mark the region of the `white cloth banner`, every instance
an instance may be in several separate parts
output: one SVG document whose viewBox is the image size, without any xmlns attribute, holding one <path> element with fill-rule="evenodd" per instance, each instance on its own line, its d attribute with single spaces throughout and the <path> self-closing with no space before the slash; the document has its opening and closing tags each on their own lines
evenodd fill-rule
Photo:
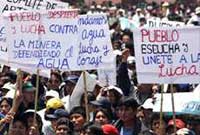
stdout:
<svg viewBox="0 0 200 135">
<path fill-rule="evenodd" d="M 0 6 L 1 11 L 0 12 L 2 13 L 7 11 L 11 11 L 28 10 L 48 10 L 52 9 L 65 8 L 67 9 L 69 6 L 69 4 L 67 3 L 62 2 L 54 0 L 2 0 Z"/>
<path fill-rule="evenodd" d="M 169 27 L 171 28 L 157 28 L 149 29 L 145 28 L 139 29 L 134 31 L 134 41 L 136 60 L 136 65 L 137 75 L 139 83 L 195 83 L 199 83 L 200 77 L 200 27 L 184 27 L 175 28 Z"/>
<path fill-rule="evenodd" d="M 147 19 L 147 25 L 146 23 L 145 27 L 178 27 L 186 25 L 183 23 L 185 22 L 171 21 L 163 21 L 157 18 L 153 18 L 155 19 Z"/>
<path fill-rule="evenodd" d="M 192 92 L 188 92 L 186 93 L 174 93 L 174 100 L 175 112 L 178 114 L 189 114 L 200 115 L 200 101 L 198 96 L 197 96 Z M 164 113 L 167 113 L 172 114 L 172 108 L 171 93 L 164 93 L 163 96 L 163 108 L 162 108 Z M 156 94 L 155 97 L 155 101 L 153 109 L 153 112 L 160 112 L 161 94 Z"/>
<path fill-rule="evenodd" d="M 105 14 L 92 15 L 88 16 L 78 16 L 77 10 L 51 10 L 53 11 L 39 12 L 40 11 L 32 12 L 34 11 L 26 12 L 11 12 L 7 13 L 4 17 L 6 21 L 7 31 L 7 40 L 9 56 L 9 65 L 19 68 L 50 69 L 58 69 L 66 71 L 77 70 L 97 69 L 102 68 L 107 68 L 114 58 L 113 54 L 112 49 L 110 38 L 107 18 Z"/>
</svg>

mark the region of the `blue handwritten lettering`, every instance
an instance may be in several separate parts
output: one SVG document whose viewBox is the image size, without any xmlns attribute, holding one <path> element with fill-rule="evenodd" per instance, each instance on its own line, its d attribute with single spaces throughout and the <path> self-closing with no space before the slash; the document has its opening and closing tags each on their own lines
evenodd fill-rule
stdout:
<svg viewBox="0 0 200 135">
<path fill-rule="evenodd" d="M 102 38 L 106 37 L 105 34 L 105 33 L 104 29 L 97 30 L 99 29 L 95 30 L 90 30 L 84 29 L 82 32 L 82 39 L 85 40 L 89 39 L 89 43 L 90 45 L 93 44 L 93 40 L 97 38 Z"/>
<path fill-rule="evenodd" d="M 107 24 L 107 17 L 105 16 L 95 16 L 97 17 L 93 16 L 88 16 L 87 14 L 87 16 L 83 18 L 84 17 L 79 18 L 78 23 L 80 25 L 98 25 Z"/>
<path fill-rule="evenodd" d="M 79 55 L 86 53 L 89 54 L 95 53 L 99 53 L 100 52 L 100 48 L 99 50 L 98 46 L 91 46 L 93 45 L 86 46 L 81 44 L 83 43 L 80 43 L 79 46 Z"/>
<path fill-rule="evenodd" d="M 5 36 L 5 27 L 1 27 L 0 30 L 0 36 L 1 38 L 4 34 Z"/>
<path fill-rule="evenodd" d="M 78 33 L 78 27 L 75 25 L 62 25 L 64 26 L 57 24 L 53 24 L 49 26 L 49 28 L 50 32 L 54 33 L 65 34 L 74 34 Z"/>
<path fill-rule="evenodd" d="M 102 61 L 102 56 L 90 57 L 84 57 L 78 56 L 77 61 L 78 66 L 87 65 L 95 65 L 93 66 L 98 67 L 100 63 L 101 65 Z"/>
<path fill-rule="evenodd" d="M 104 56 L 107 56 L 109 51 L 111 50 L 109 50 L 107 45 L 103 45 L 104 54 L 103 52 Z"/>
<path fill-rule="evenodd" d="M 68 60 L 66 59 L 55 59 L 49 58 L 45 59 L 41 58 L 38 63 L 37 67 L 40 68 L 55 69 L 69 69 L 69 67 Z"/>
</svg>

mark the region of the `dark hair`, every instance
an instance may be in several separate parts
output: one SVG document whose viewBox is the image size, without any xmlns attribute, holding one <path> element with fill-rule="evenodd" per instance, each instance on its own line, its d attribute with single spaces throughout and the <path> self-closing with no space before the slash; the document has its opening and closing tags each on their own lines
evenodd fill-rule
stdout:
<svg viewBox="0 0 200 135">
<path fill-rule="evenodd" d="M 23 124 L 26 129 L 28 129 L 28 124 L 27 119 L 24 118 L 23 115 L 18 115 L 14 118 L 13 123 L 13 124 L 18 121 L 19 121 Z"/>
<path fill-rule="evenodd" d="M 118 105 L 119 106 L 133 107 L 131 108 L 136 109 L 140 106 L 139 105 L 136 100 L 132 97 L 125 97 L 121 99 Z"/>
<path fill-rule="evenodd" d="M 89 123 L 85 123 L 82 129 L 82 131 L 87 132 L 85 131 L 89 131 L 91 135 L 104 135 L 103 130 L 99 124 L 95 124 L 91 122 L 87 122 Z"/>
<path fill-rule="evenodd" d="M 88 104 L 90 101 L 94 101 L 95 99 L 95 95 L 91 92 L 87 92 Z M 85 97 L 85 94 L 83 93 L 80 100 L 80 104 L 81 106 L 84 102 L 85 104 L 85 99 L 84 101 Z"/>
<path fill-rule="evenodd" d="M 73 110 L 70 111 L 70 115 L 77 113 L 82 115 L 84 118 L 85 119 L 86 119 L 86 115 L 85 108 L 80 106 L 77 106 L 71 109 Z"/>
<path fill-rule="evenodd" d="M 12 104 L 13 100 L 12 99 L 7 97 L 3 97 L 0 101 L 0 103 L 1 105 L 3 101 L 6 101 L 12 108 Z"/>
<path fill-rule="evenodd" d="M 56 128 L 61 125 L 67 125 L 65 126 L 69 127 L 69 129 L 68 133 L 71 134 L 72 134 L 74 127 L 72 122 L 70 122 L 70 120 L 68 118 L 63 117 L 59 118 L 56 122 Z"/>
<path fill-rule="evenodd" d="M 106 109 L 102 108 L 97 108 L 94 113 L 93 120 L 95 120 L 95 118 L 98 112 L 103 112 L 104 115 L 108 118 L 109 122 L 112 122 L 113 115 L 111 110 Z"/>
<path fill-rule="evenodd" d="M 42 120 L 39 114 L 36 113 L 36 118 L 39 131 L 42 132 L 42 128 L 43 124 Z M 24 115 L 24 119 L 29 119 L 27 118 L 32 117 L 33 118 L 34 116 L 34 112 L 28 112 L 24 113 L 23 117 Z"/>
<path fill-rule="evenodd" d="M 53 71 L 51 73 L 51 77 L 53 75 L 57 78 L 58 78 L 60 82 L 62 82 L 62 78 L 59 72 Z"/>
</svg>

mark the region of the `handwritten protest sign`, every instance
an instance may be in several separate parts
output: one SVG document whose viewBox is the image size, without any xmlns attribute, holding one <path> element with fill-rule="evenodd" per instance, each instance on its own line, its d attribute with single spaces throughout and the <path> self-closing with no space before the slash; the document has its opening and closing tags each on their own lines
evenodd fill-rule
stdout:
<svg viewBox="0 0 200 135">
<path fill-rule="evenodd" d="M 1 15 L 0 17 L 0 62 L 3 63 L 7 64 L 8 58 L 7 48 L 6 39 L 6 29 L 5 25 L 3 21 L 3 17 Z"/>
<path fill-rule="evenodd" d="M 116 61 L 115 59 L 111 65 L 110 63 L 110 67 L 113 67 L 109 69 L 108 68 L 106 69 L 101 69 L 97 70 L 98 74 L 98 80 L 99 80 L 101 85 L 103 86 L 114 85 L 114 87 L 117 83 L 117 79 L 116 81 L 117 76 L 116 69 L 117 71 L 116 66 Z"/>
<path fill-rule="evenodd" d="M 138 79 L 139 83 L 199 83 L 200 77 L 200 27 L 181 28 L 177 28 L 173 27 L 174 28 L 157 28 L 151 29 L 143 28 L 139 30 L 134 30 L 134 41 L 136 60 L 136 67 Z"/>
<path fill-rule="evenodd" d="M 9 12 L 5 18 L 7 22 L 8 30 L 9 58 L 9 64 L 19 68 L 59 69 L 62 70 L 83 70 L 90 69 L 105 68 L 112 60 L 112 51 L 109 32 L 106 15 L 102 15 L 78 16 L 77 10 L 51 10 L 53 11 L 37 12 Z"/>
<path fill-rule="evenodd" d="M 59 8 L 68 8 L 69 4 L 67 3 L 62 2 L 53 0 L 3 0 L 0 5 L 1 13 L 8 11 L 12 11 L 27 10 L 47 10 Z"/>
<path fill-rule="evenodd" d="M 170 21 L 163 21 L 159 19 L 155 18 L 157 19 L 147 19 L 147 25 L 146 23 L 145 27 L 178 27 L 186 25 L 184 23 L 184 22 Z"/>
<path fill-rule="evenodd" d="M 187 114 L 200 115 L 200 101 L 198 96 L 197 96 L 192 92 L 188 92 L 186 93 L 174 93 L 174 97 L 175 109 L 176 114 Z M 169 93 L 164 93 L 163 96 L 163 112 L 172 115 L 172 107 L 171 94 Z M 160 106 L 161 98 L 161 94 L 156 94 L 155 97 L 155 101 L 153 109 L 153 112 L 160 112 Z"/>
<path fill-rule="evenodd" d="M 80 16 L 78 23 L 79 27 L 79 34 L 78 38 L 79 38 L 77 58 L 77 63 L 76 63 L 80 70 L 81 69 L 98 69 L 109 68 L 111 63 L 114 61 L 114 54 L 113 54 L 111 42 L 110 37 L 110 32 L 108 26 L 108 20 L 106 15 L 104 14 L 98 14 L 94 15 L 84 15 Z"/>
<path fill-rule="evenodd" d="M 84 84 L 83 73 L 82 73 L 73 91 L 70 99 L 71 103 L 70 104 L 70 108 L 73 108 L 74 106 L 78 106 L 80 105 L 80 101 L 81 97 L 84 93 Z M 86 83 L 87 91 L 88 91 L 92 92 L 94 89 L 96 84 L 96 80 L 92 77 L 90 75 L 87 71 L 85 75 L 86 77 Z"/>
</svg>

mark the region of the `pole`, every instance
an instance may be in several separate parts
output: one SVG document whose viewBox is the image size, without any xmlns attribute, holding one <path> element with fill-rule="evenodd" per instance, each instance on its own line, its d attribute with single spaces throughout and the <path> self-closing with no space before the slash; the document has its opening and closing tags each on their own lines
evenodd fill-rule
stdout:
<svg viewBox="0 0 200 135">
<path fill-rule="evenodd" d="M 172 107 L 173 118 L 174 128 L 174 133 L 176 133 L 176 117 L 175 110 L 174 101 L 174 97 L 173 84 L 169 85 L 172 87 L 170 87 L 171 91 L 171 95 Z"/>
<path fill-rule="evenodd" d="M 23 76 L 22 73 L 21 69 L 18 69 L 17 72 L 17 78 L 16 85 L 16 89 L 14 93 L 14 96 L 12 106 L 13 108 L 16 104 L 16 97 L 17 91 L 18 89 L 21 93 L 22 91 L 22 86 L 23 82 L 22 77 Z M 12 130 L 13 124 L 13 119 L 12 119 L 9 125 L 9 128 L 8 133 L 9 135 L 11 128 Z M 12 112 L 12 113 L 16 113 L 17 112 Z M 15 111 L 16 107 L 14 110 Z"/>
<path fill-rule="evenodd" d="M 89 119 L 89 114 L 88 101 L 87 87 L 87 83 L 85 82 L 87 82 L 86 77 L 86 73 L 87 72 L 83 71 L 83 75 L 84 87 L 84 92 L 85 102 L 86 116 L 86 120 L 88 123 Z"/>
<path fill-rule="evenodd" d="M 34 117 L 33 126 L 35 127 L 37 125 L 36 120 L 37 107 L 38 99 L 39 85 L 39 69 L 37 69 L 37 73 L 36 82 L 36 86 L 35 97 L 34 110 Z"/>
<path fill-rule="evenodd" d="M 163 123 L 164 125 L 163 120 L 163 93 L 164 89 L 163 91 L 164 85 L 161 89 L 161 96 L 160 109 L 160 134 L 163 135 L 163 130 L 164 126 Z"/>
</svg>

